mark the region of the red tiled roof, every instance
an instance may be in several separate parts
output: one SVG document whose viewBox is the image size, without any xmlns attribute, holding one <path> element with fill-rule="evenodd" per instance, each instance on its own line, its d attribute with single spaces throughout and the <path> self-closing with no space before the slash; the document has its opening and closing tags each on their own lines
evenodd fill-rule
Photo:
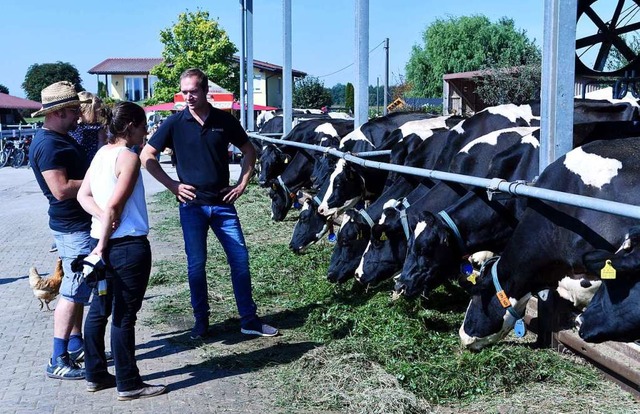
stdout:
<svg viewBox="0 0 640 414">
<path fill-rule="evenodd" d="M 87 71 L 91 74 L 148 74 L 152 68 L 158 64 L 162 63 L 163 58 L 109 58 Z M 282 67 L 277 65 L 262 61 L 254 60 L 254 67 L 260 69 L 273 72 L 282 72 Z M 305 77 L 307 73 L 293 69 L 292 72 L 293 77 Z M 239 62 L 239 56 L 233 56 L 234 62 Z"/>
<path fill-rule="evenodd" d="M 163 62 L 163 58 L 108 58 L 103 61 L 89 70 L 88 73 L 93 74 L 117 74 L 121 73 L 130 74 L 148 74 L 153 67 Z"/>
<path fill-rule="evenodd" d="M 42 108 L 42 104 L 38 102 L 30 100 L 9 95 L 4 93 L 0 93 L 0 109 L 27 109 L 38 110 Z"/>
</svg>

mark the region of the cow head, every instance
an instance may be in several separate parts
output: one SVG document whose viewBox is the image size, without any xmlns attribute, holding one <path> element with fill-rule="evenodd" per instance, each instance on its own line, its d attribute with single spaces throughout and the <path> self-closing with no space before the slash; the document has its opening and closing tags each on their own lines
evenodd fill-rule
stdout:
<svg viewBox="0 0 640 414">
<path fill-rule="evenodd" d="M 260 173 L 258 179 L 260 186 L 266 187 L 269 180 L 275 179 L 284 169 L 292 157 L 284 152 L 274 144 L 268 144 L 263 147 L 260 159 Z"/>
<path fill-rule="evenodd" d="M 289 246 L 292 251 L 297 254 L 301 254 L 311 245 L 321 239 L 323 235 L 327 233 L 329 229 L 329 225 L 326 217 L 322 216 L 317 213 L 317 202 L 313 199 L 306 199 L 303 204 L 298 221 L 295 226 Z"/>
<path fill-rule="evenodd" d="M 343 216 L 341 226 L 337 235 L 337 243 L 334 248 L 328 270 L 327 278 L 329 282 L 336 282 L 341 283 L 353 276 L 357 267 L 369 241 L 371 228 L 358 211 L 354 209 L 348 209 Z"/>
<path fill-rule="evenodd" d="M 391 206 L 384 209 L 380 222 L 372 227 L 371 232 L 370 240 L 364 254 L 356 271 L 355 278 L 361 283 L 365 285 L 370 285 L 378 283 L 393 276 L 400 270 L 406 255 L 407 239 L 402 222 L 402 211 L 396 207 L 397 200 L 391 200 L 386 204 Z"/>
<path fill-rule="evenodd" d="M 459 332 L 462 344 L 468 348 L 476 351 L 498 342 L 513 328 L 516 318 L 500 303 L 492 272 L 496 272 L 496 276 L 502 288 L 508 302 L 519 316 L 523 315 L 528 301 L 530 297 L 530 293 L 521 294 L 511 293 L 514 288 L 509 276 L 500 271 L 499 261 L 490 261 L 481 269 L 480 274 L 475 281 L 475 285 L 471 285 L 470 291 L 472 298 L 466 311 L 464 320 Z"/>
<path fill-rule="evenodd" d="M 338 214 L 348 208 L 355 206 L 357 202 L 361 199 L 365 188 L 363 178 L 344 160 L 342 159 L 337 162 L 335 169 L 331 175 L 328 188 L 320 205 L 317 211 L 322 215 L 329 216 Z"/>
<path fill-rule="evenodd" d="M 604 268 L 607 260 L 611 260 L 611 265 L 616 271 L 618 275 L 622 275 L 637 274 L 640 269 L 640 226 L 633 226 L 626 235 L 624 241 L 617 252 L 613 253 L 605 250 L 599 250 L 588 252 L 583 255 L 583 262 L 588 271 L 596 275 L 600 275 L 600 271 Z"/>
<path fill-rule="evenodd" d="M 269 190 L 269 196 L 271 200 L 271 209 L 272 213 L 271 217 L 273 221 L 279 222 L 284 220 L 288 212 L 292 207 L 295 195 L 288 192 L 277 179 L 268 180 Z"/>
<path fill-rule="evenodd" d="M 431 213 L 426 211 L 419 214 L 413 231 L 408 241 L 407 253 L 402 271 L 396 280 L 395 291 L 409 297 L 414 297 L 425 291 L 431 291 L 442 283 L 447 277 L 456 273 L 458 269 L 458 262 L 456 258 L 460 256 L 460 251 L 451 232 L 450 228 L 445 225 Z"/>
</svg>

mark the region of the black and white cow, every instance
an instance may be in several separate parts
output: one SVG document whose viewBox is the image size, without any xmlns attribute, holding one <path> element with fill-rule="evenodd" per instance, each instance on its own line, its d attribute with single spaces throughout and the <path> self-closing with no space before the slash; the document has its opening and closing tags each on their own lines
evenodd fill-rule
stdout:
<svg viewBox="0 0 640 414">
<path fill-rule="evenodd" d="M 407 253 L 401 274 L 396 278 L 395 291 L 409 297 L 413 297 L 423 292 L 427 293 L 441 284 L 447 278 L 457 276 L 462 255 L 486 250 L 494 252 L 501 251 L 513 232 L 526 207 L 526 199 L 513 197 L 502 199 L 498 196 L 490 199 L 485 189 L 474 189 L 436 215 L 427 211 L 419 212 L 416 226 L 408 241 Z M 522 137 L 520 144 L 516 144 L 496 155 L 492 160 L 487 177 L 492 178 L 497 177 L 509 181 L 522 180 L 532 182 L 539 173 L 538 129 L 533 134 Z"/>
<path fill-rule="evenodd" d="M 406 209 L 391 206 L 384 210 L 382 220 L 372 229 L 371 240 L 361 260 L 360 265 L 356 271 L 356 279 L 366 285 L 375 284 L 385 279 L 389 278 L 402 269 L 407 250 L 407 242 L 411 233 L 417 224 L 419 213 L 425 211 L 436 213 L 445 208 L 467 194 L 468 188 L 452 182 L 440 182 L 421 198 L 409 204 Z M 537 127 L 517 127 L 492 132 L 470 142 L 458 152 L 451 163 L 450 172 L 483 177 L 487 174 L 490 163 L 495 155 L 521 142 L 523 137 L 527 136 L 536 131 Z M 409 217 L 403 220 L 403 213 Z"/>
<path fill-rule="evenodd" d="M 302 122 L 297 125 L 282 139 L 286 141 L 298 142 L 317 145 L 321 144 L 323 138 L 332 137 L 343 137 L 353 130 L 353 121 L 338 119 L 333 119 L 326 118 L 322 119 L 312 119 Z M 268 181 L 274 179 L 283 172 L 287 164 L 299 150 L 298 147 L 282 144 L 274 144 L 270 143 L 263 146 L 260 161 L 260 169 L 259 182 L 262 187 L 266 186 Z"/>
<path fill-rule="evenodd" d="M 271 200 L 272 221 L 283 221 L 289 211 L 297 200 L 297 192 L 304 187 L 311 186 L 310 178 L 314 163 L 314 157 L 305 150 L 300 150 L 296 154 L 281 175 L 269 182 L 269 196 Z"/>
<path fill-rule="evenodd" d="M 402 125 L 408 122 L 421 119 L 431 118 L 434 117 L 423 112 L 396 112 L 382 117 L 374 118 L 365 123 L 344 137 L 341 141 L 338 150 L 352 153 L 390 148 L 391 146 L 388 139 L 392 132 Z M 336 166 L 337 160 L 331 156 L 327 156 L 318 161 L 315 167 L 312 175 L 313 189 L 319 192 Z M 400 136 L 392 136 L 393 142 L 397 142 Z"/>
<path fill-rule="evenodd" d="M 333 220 L 320 215 L 316 211 L 320 201 L 317 196 L 305 198 L 302 205 L 298 220 L 295 225 L 289 245 L 289 247 L 294 253 L 299 254 L 305 253 L 306 249 L 318 241 L 333 228 Z"/>
<path fill-rule="evenodd" d="M 557 286 L 559 281 L 566 276 L 583 275 L 586 271 L 583 261 L 583 254 L 598 249 L 614 251 L 621 245 L 627 229 L 637 224 L 637 220 L 572 206 L 531 199 L 521 221 L 517 227 L 498 261 L 486 267 L 470 292 L 472 297 L 459 333 L 463 344 L 471 349 L 478 350 L 498 341 L 507 333 L 522 314 L 531 294 L 546 288 Z M 640 172 L 640 138 L 626 138 L 618 140 L 595 141 L 573 150 L 550 165 L 543 171 L 536 183 L 537 187 L 549 189 L 636 205 L 640 204 L 640 194 L 635 189 Z M 498 299 L 497 291 L 501 292 L 502 301 Z"/>
<path fill-rule="evenodd" d="M 318 210 L 321 215 L 328 216 L 340 214 L 345 210 L 352 207 L 362 199 L 372 200 L 380 195 L 385 187 L 388 171 L 359 166 L 340 159 L 331 173 L 324 195 Z M 448 116 L 424 118 L 424 117 L 407 121 L 395 129 L 387 132 L 386 135 L 378 134 L 379 141 L 362 141 L 352 147 L 351 152 L 356 152 L 391 149 L 396 149 L 393 162 L 390 155 L 368 158 L 375 161 L 400 163 L 409 151 L 429 139 L 436 131 L 446 131 L 459 120 Z M 341 143 L 340 150 L 344 151 L 349 146 L 348 139 L 354 139 L 355 131 L 351 138 L 345 137 Z"/>
</svg>

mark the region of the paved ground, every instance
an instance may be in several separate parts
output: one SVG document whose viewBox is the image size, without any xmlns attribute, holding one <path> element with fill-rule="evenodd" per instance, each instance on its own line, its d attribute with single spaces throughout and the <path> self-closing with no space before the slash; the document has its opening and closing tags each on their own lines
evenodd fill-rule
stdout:
<svg viewBox="0 0 640 414">
<path fill-rule="evenodd" d="M 26 168 L 16 169 L 5 167 L 0 170 L 0 310 L 0 401 L 0 413 L 121 413 L 125 412 L 148 413 L 205 413 L 220 412 L 255 413 L 274 410 L 263 406 L 265 390 L 256 389 L 249 374 L 223 371 L 209 368 L 203 363 L 197 347 L 180 346 L 169 340 L 175 335 L 185 335 L 185 331 L 157 332 L 141 323 L 137 330 L 137 360 L 144 380 L 153 383 L 168 384 L 169 391 L 166 395 L 132 402 L 117 402 L 114 389 L 91 394 L 85 391 L 84 381 L 62 381 L 45 378 L 45 367 L 51 351 L 53 312 L 39 311 L 39 304 L 29 287 L 27 274 L 30 266 L 36 266 L 42 274 L 52 271 L 56 255 L 48 252 L 52 239 L 48 228 L 47 203 L 36 184 L 32 171 Z M 166 244 L 154 243 L 152 231 L 151 239 L 154 258 L 170 257 L 175 251 L 175 245 L 170 252 Z M 164 189 L 143 171 L 148 195 Z M 161 292 L 150 290 L 147 295 L 149 301 L 162 300 Z M 146 300 L 140 316 L 143 320 L 150 308 Z M 238 165 L 231 165 L 232 177 L 238 177 Z M 176 172 L 166 162 L 163 167 L 172 175 Z"/>
</svg>

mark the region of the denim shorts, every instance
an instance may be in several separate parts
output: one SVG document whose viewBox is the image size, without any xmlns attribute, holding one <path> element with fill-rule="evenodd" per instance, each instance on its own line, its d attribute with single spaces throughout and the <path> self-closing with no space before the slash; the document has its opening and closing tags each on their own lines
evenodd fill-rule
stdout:
<svg viewBox="0 0 640 414">
<path fill-rule="evenodd" d="M 60 295 L 69 301 L 75 303 L 88 304 L 91 294 L 91 288 L 85 283 L 81 272 L 75 273 L 71 270 L 71 263 L 81 254 L 87 255 L 91 252 L 90 247 L 91 238 L 89 231 L 80 231 L 68 233 L 64 232 L 53 231 L 59 256 L 62 259 L 64 275 L 60 289 Z"/>
</svg>

